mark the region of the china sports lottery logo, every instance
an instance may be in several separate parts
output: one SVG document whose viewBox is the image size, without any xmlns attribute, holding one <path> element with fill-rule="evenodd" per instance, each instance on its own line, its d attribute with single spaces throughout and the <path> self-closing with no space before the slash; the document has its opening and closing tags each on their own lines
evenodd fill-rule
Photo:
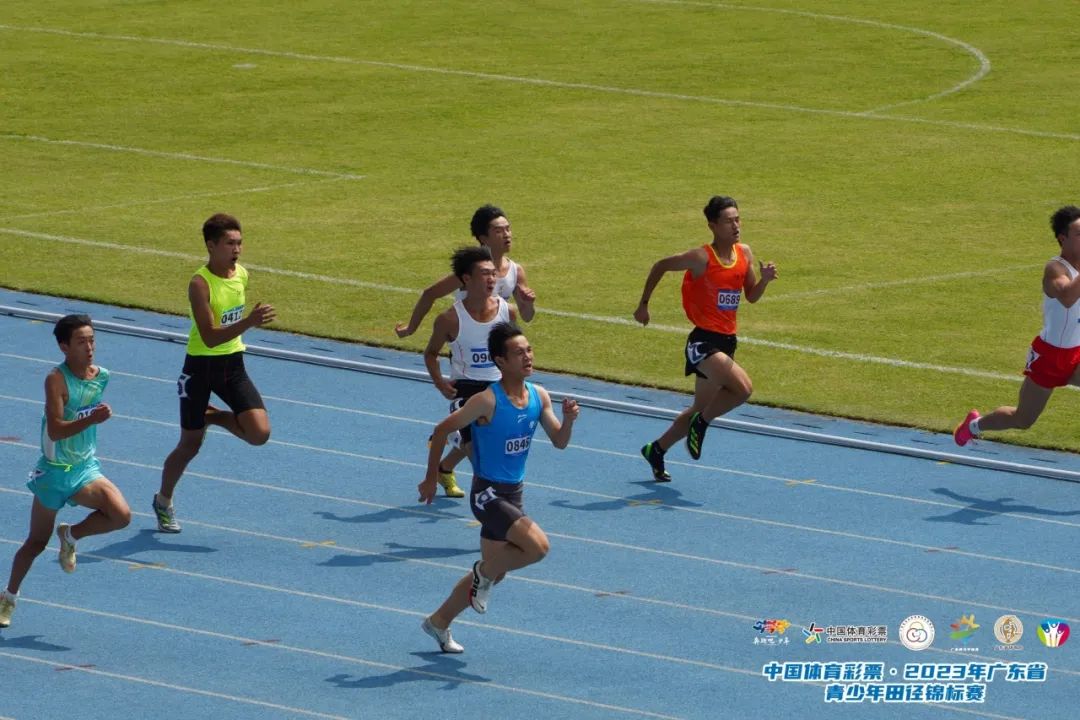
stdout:
<svg viewBox="0 0 1080 720">
<path fill-rule="evenodd" d="M 931 646 L 935 636 L 935 629 L 931 620 L 922 615 L 913 615 L 906 618 L 899 626 L 899 638 L 903 645 L 912 651 L 921 651 Z"/>
<path fill-rule="evenodd" d="M 1055 648 L 1059 647 L 1065 644 L 1069 637 L 1070 633 L 1070 627 L 1067 622 L 1061 619 L 1046 619 L 1039 623 L 1037 633 L 1040 640 L 1046 647 Z"/>
</svg>

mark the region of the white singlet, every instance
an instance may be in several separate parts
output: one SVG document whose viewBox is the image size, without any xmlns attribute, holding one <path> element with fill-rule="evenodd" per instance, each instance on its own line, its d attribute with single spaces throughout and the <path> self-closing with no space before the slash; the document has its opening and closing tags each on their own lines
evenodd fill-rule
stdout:
<svg viewBox="0 0 1080 720">
<path fill-rule="evenodd" d="M 1044 295 L 1043 309 L 1044 325 L 1039 338 L 1051 345 L 1062 348 L 1071 348 L 1080 346 L 1080 302 L 1074 303 L 1072 307 L 1066 307 L 1057 299 Z M 1079 272 L 1068 262 L 1059 256 L 1051 259 L 1061 264 L 1067 271 L 1070 280 L 1074 280 Z"/>
<path fill-rule="evenodd" d="M 498 310 L 493 319 L 485 323 L 478 322 L 468 313 L 461 300 L 456 301 L 453 306 L 458 318 L 458 332 L 455 338 L 450 344 L 451 380 L 464 379 L 495 382 L 501 379 L 501 373 L 488 353 L 488 336 L 492 327 L 497 323 L 510 321 L 509 305 L 502 297 L 498 297 Z"/>
</svg>

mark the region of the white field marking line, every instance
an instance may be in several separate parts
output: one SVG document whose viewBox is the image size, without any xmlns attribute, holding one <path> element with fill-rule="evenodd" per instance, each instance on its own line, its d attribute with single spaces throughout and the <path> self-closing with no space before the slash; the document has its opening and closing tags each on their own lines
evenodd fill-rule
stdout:
<svg viewBox="0 0 1080 720">
<path fill-rule="evenodd" d="M 332 715 L 304 709 L 257 700 L 250 698 L 211 691 L 148 679 L 142 677 L 77 666 L 14 653 L 0 651 L 0 656 L 66 670 L 81 672 L 96 676 L 140 684 L 244 704 L 313 717 L 324 718 L 331 720 L 350 720 L 344 716 Z"/>
<path fill-rule="evenodd" d="M 815 481 L 809 486 L 820 488 L 933 506 L 979 513 L 989 516 L 1004 516 L 1030 521 L 1076 528 L 1080 527 L 1078 523 L 1017 513 L 978 509 L 957 503 L 951 503 L 834 485 Z M 797 478 L 765 474 L 698 463 L 670 460 L 668 464 L 704 471 L 717 472 L 742 477 L 780 482 L 806 484 Z M 308 450 L 421 469 L 427 469 L 424 464 L 282 441 L 270 440 L 268 444 L 276 444 L 297 449 Z M 317 405 L 322 408 L 430 426 L 435 426 L 434 422 L 324 405 Z M 529 481 L 530 486 L 580 495 L 609 499 L 627 499 L 577 489 L 538 483 Z M 584 452 L 607 455 L 636 461 L 639 456 L 635 454 L 574 444 L 566 448 Z M 173 427 L 174 423 L 147 418 L 117 414 L 117 418 L 167 427 Z M 44 405 L 42 401 L 29 398 L 0 394 L 0 399 L 36 405 Z M 134 377 L 168 383 L 172 381 L 130 374 L 117 371 L 113 375 Z M 4 353 L 0 353 L 0 357 L 27 359 L 48 364 L 53 362 Z M 677 506 L 664 506 L 670 509 L 685 510 L 708 514 L 713 512 Z M 304 405 L 309 403 L 278 398 L 282 402 Z M 208 432 L 224 435 L 229 433 L 216 428 L 210 428 Z M 546 439 L 537 439 L 534 444 L 551 445 Z M 1004 562 L 1004 558 L 993 558 Z"/>
<path fill-rule="evenodd" d="M 546 87 L 667 100 L 694 102 L 721 106 L 748 107 L 819 115 L 900 123 L 912 123 L 983 132 L 1008 133 L 1034 137 L 1080 141 L 1080 134 L 1063 133 L 929 119 L 909 116 L 870 114 L 863 112 L 813 108 L 775 103 L 744 101 L 649 90 L 550 80 L 546 79 L 368 60 L 336 56 L 326 56 L 197 42 L 165 38 L 130 36 L 68 31 L 60 29 L 0 24 L 0 30 L 46 34 L 69 37 L 152 44 L 293 59 L 298 60 L 375 67 Z"/>
<path fill-rule="evenodd" d="M 319 600 L 347 606 L 426 619 L 428 612 L 360 601 L 354 599 L 241 580 L 234 577 L 219 576 L 184 570 L 166 566 L 150 566 L 134 561 L 97 555 L 92 553 L 80 553 L 80 556 L 123 565 L 142 565 L 145 569 L 187 577 L 310 599 Z M 733 672 L 758 676 L 756 672 L 710 662 L 641 651 L 623 647 L 534 632 L 511 627 L 459 619 L 454 620 L 456 625 L 461 625 L 612 653 L 637 657 L 668 663 L 690 666 L 725 672 Z M 0 537 L 0 543 L 12 545 L 22 545 L 23 541 Z M 1067 620 L 1064 616 L 1053 616 Z"/>
<path fill-rule="evenodd" d="M 991 69 L 990 60 L 980 49 L 964 41 L 932 31 L 920 28 L 855 17 L 826 14 L 787 9 L 726 4 L 685 0 L 631 0 L 640 3 L 701 7 L 732 11 L 745 11 L 778 14 L 853 24 L 920 35 L 934 39 L 961 49 L 976 60 L 979 66 L 975 73 L 959 83 L 944 90 L 922 98 L 899 102 L 865 111 L 862 113 L 868 115 L 899 107 L 928 102 L 960 91 L 981 80 Z"/>
<path fill-rule="evenodd" d="M 186 201 L 207 198 L 269 192 L 282 189 L 314 185 L 341 181 L 341 178 L 331 178 L 321 180 L 287 183 L 248 188 L 233 189 L 214 192 L 197 193 L 172 197 L 95 206 L 3 216 L 0 216 L 0 222 L 6 222 L 12 220 L 70 215 L 76 215 L 93 212 L 142 206 Z"/>
<path fill-rule="evenodd" d="M 27 231 L 15 228 L 0 227 L 0 234 L 37 239 L 76 245 L 121 251 L 128 253 L 132 253 L 179 259 L 191 262 L 205 262 L 205 255 L 190 254 L 120 243 L 89 240 L 80 238 Z M 419 294 L 419 291 L 378 283 L 333 277 L 306 272 L 282 269 L 244 262 L 245 267 L 267 273 L 338 285 L 400 293 Z"/>
<path fill-rule="evenodd" d="M 293 544 L 303 545 L 311 541 L 278 536 L 226 526 L 221 526 L 188 519 L 186 523 L 196 526 L 266 539 L 276 540 Z M 663 601 L 655 601 L 658 604 L 670 606 L 684 610 L 699 611 L 719 616 L 748 621 L 760 617 L 755 615 L 748 615 L 702 608 Z M 552 586 L 563 589 L 580 590 L 588 592 L 594 592 L 593 590 L 576 586 L 533 579 L 508 574 L 508 579 L 523 581 L 541 585 Z M 990 661 L 1002 661 L 1002 658 L 992 657 L 932 647 L 927 652 L 948 655 L 953 655 Z M 466 572 L 468 568 L 429 561 L 409 559 L 405 561 L 443 568 L 451 569 L 458 573 Z M 336 545 L 332 547 L 316 546 L 316 549 L 324 549 L 328 551 L 356 551 L 360 554 L 378 555 L 381 553 L 369 553 L 368 551 L 352 549 L 345 546 Z M 632 595 L 612 594 L 611 597 L 620 597 L 630 600 L 653 602 L 654 599 Z M 28 491 L 0 487 L 0 492 L 26 496 L 33 495 Z M 139 561 L 125 559 L 101 557 L 101 559 L 124 564 L 141 565 Z M 1057 668 L 1056 672 L 1080 677 L 1080 671 Z M 755 674 L 751 671 L 727 666 L 720 666 L 730 671 L 748 674 Z M 359 501 L 351 501 L 347 499 L 340 499 L 349 502 L 365 505 L 374 505 L 394 509 L 400 509 Z M 456 623 L 482 627 L 480 624 L 455 619 Z M 333 596 L 316 596 L 322 599 L 340 600 L 347 603 L 352 601 L 342 600 Z M 136 516 L 153 518 L 152 514 L 140 512 L 132 512 Z M 208 475 L 197 473 L 189 473 L 195 476 L 211 479 L 219 479 Z M 235 482 L 239 484 L 256 484 L 242 481 L 231 481 L 225 478 L 224 482 Z M 417 511 L 420 515 L 438 515 L 436 513 Z M 0 539 L 1 543 L 16 544 L 15 541 Z M 890 645 L 902 646 L 899 641 L 889 641 Z M 146 566 L 150 569 L 167 569 L 159 566 Z M 452 519 L 465 521 L 467 520 L 453 515 Z M 98 558 L 99 556 L 83 553 L 84 556 Z M 246 585 L 245 581 L 235 581 L 235 584 Z M 286 591 L 296 594 L 308 594 L 298 591 Z M 296 492 L 302 495 L 313 495 L 302 491 Z M 183 571 L 176 571 L 180 574 L 194 574 Z M 233 582 L 223 578 L 214 578 L 227 582 Z M 48 551 L 57 552 L 55 548 L 49 547 Z M 551 636 L 551 639 L 562 640 L 557 636 Z M 137 463 L 121 463 L 132 465 L 141 465 Z M 45 604 L 49 604 L 42 601 L 30 601 Z M 399 611 L 409 615 L 409 611 Z M 497 626 L 493 626 L 497 629 L 504 629 Z M 353 602 L 363 606 L 363 603 Z M 394 560 L 403 560 L 395 557 Z M 411 613 L 421 615 L 423 613 Z M 516 631 L 506 629 L 510 632 Z"/>
<path fill-rule="evenodd" d="M 18 140 L 45 143 L 49 144 L 135 154 L 144 156 L 246 167 L 257 169 L 350 180 L 362 180 L 364 175 L 276 165 L 258 162 L 199 155 L 189 153 L 161 151 L 135 147 L 103 143 L 51 138 L 39 136 L 10 133 L 0 133 L 0 140 Z M 14 29 L 10 26 L 0 25 L 0 29 Z"/>
<path fill-rule="evenodd" d="M 865 354 L 823 349 L 782 342 L 759 339 L 748 336 L 739 336 L 740 343 L 824 357 L 897 367 L 1021 383 L 1022 377 L 1017 374 L 1006 374 L 902 360 Z M 203 261 L 204 257 L 158 249 L 27 231 L 15 228 L 0 227 L 0 234 L 10 235 L 127 252 L 182 259 L 193 262 Z M 289 270 L 254 264 L 244 263 L 246 267 L 267 273 L 339 285 L 414 295 L 419 294 L 417 290 L 384 284 Z M 581 320 L 634 327 L 640 327 L 639 323 L 629 318 L 563 311 L 542 307 L 544 314 Z M 686 327 L 651 323 L 643 329 L 685 336 L 688 331 Z M 922 283 L 931 278 L 919 278 L 908 281 L 888 281 L 895 286 L 903 282 Z M 866 291 L 874 288 L 871 284 L 860 287 Z M 936 279 L 947 279 L 954 276 L 940 276 Z M 1072 390 L 1080 390 L 1074 386 L 1065 386 Z"/>
<path fill-rule="evenodd" d="M 436 679 L 481 686 L 607 709 L 611 709 L 660 718 L 673 717 L 648 712 L 557 695 L 489 682 L 468 680 L 435 672 L 399 666 L 333 653 L 279 643 L 269 643 L 265 641 L 141 618 L 124 614 L 114 613 L 38 600 L 27 599 L 26 602 L 67 611 L 81 613 L 155 627 L 243 643 L 273 649 L 279 649 L 318 657 L 355 663 L 398 672 L 404 671 Z M 1023 719 L 969 710 L 960 709 L 960 711 L 994 719 L 1017 720 Z M 759 673 L 738 668 L 732 668 L 737 672 L 759 677 Z M 943 709 L 954 709 L 950 705 L 928 704 Z M 811 685 L 825 685 L 821 682 Z"/>
<path fill-rule="evenodd" d="M 867 292 L 891 288 L 922 284 L 929 284 L 989 276 L 1041 268 L 1044 264 L 1034 263 L 1023 264 L 1023 265 L 976 271 L 969 271 L 902 279 L 872 283 L 866 283 L 813 290 L 788 292 L 777 295 L 765 295 L 757 302 L 772 304 L 789 300 L 844 293 Z"/>
<path fill-rule="evenodd" d="M 142 618 L 134 616 L 39 600 L 26 599 L 25 602 L 70 612 L 75 612 L 163 629 L 294 653 L 320 658 L 346 662 L 394 672 L 405 672 L 428 678 L 489 688 L 580 705 L 649 717 L 670 719 L 674 717 L 631 708 L 603 703 L 492 682 L 467 679 L 432 671 L 380 662 L 358 657 L 275 642 L 271 643 L 257 639 Z"/>
</svg>

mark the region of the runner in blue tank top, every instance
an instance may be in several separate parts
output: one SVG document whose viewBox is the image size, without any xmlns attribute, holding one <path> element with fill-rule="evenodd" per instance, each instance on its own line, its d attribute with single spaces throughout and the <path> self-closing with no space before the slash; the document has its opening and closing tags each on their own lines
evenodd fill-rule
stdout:
<svg viewBox="0 0 1080 720">
<path fill-rule="evenodd" d="M 32 472 L 26 486 L 34 493 L 28 537 L 15 554 L 6 591 L 0 594 L 0 628 L 9 627 L 21 584 L 38 555 L 45 550 L 53 530 L 57 513 L 65 505 L 81 505 L 94 510 L 77 525 L 60 524 L 56 533 L 60 542 L 59 560 L 62 569 L 70 574 L 76 567 L 76 541 L 87 536 L 106 533 L 126 527 L 131 517 L 128 505 L 118 488 L 103 475 L 96 457 L 96 426 L 112 417 L 111 408 L 100 400 L 109 379 L 109 371 L 94 364 L 95 337 L 91 319 L 85 315 L 71 315 L 61 318 L 55 325 L 53 332 L 66 361 L 50 371 L 45 382 L 45 409 L 41 425 L 41 457 Z"/>
<path fill-rule="evenodd" d="M 533 350 L 520 329 L 509 323 L 494 325 L 488 338 L 488 353 L 502 373 L 502 380 L 470 398 L 465 405 L 436 426 L 432 436 L 426 477 L 418 487 L 421 502 L 431 503 L 437 492 L 440 450 L 450 433 L 471 425 L 474 476 L 470 494 L 470 507 L 481 524 L 481 560 L 458 582 L 442 605 L 422 623 L 422 629 L 439 643 L 442 652 L 461 653 L 464 648 L 452 638 L 448 625 L 470 605 L 479 613 L 485 613 L 491 588 L 509 572 L 543 560 L 549 550 L 549 541 L 540 526 L 522 512 L 522 491 L 526 459 L 537 424 L 542 426 L 556 449 L 566 448 L 579 410 L 576 401 L 566 397 L 562 402 L 562 422 L 555 415 L 548 391 L 525 380 L 533 371 Z"/>
</svg>

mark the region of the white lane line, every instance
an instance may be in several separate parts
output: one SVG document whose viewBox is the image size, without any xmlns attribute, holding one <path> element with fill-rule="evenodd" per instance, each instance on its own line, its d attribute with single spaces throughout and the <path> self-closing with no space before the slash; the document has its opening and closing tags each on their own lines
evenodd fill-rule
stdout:
<svg viewBox="0 0 1080 720">
<path fill-rule="evenodd" d="M 966 368 L 939 365 L 871 355 L 811 347 L 741 335 L 739 343 L 823 357 L 902 368 L 1020 383 L 1023 378 L 1018 374 L 996 373 Z M 0 226 L 0 235 L 8 235 L 125 252 L 181 259 L 192 262 L 202 261 L 205 257 L 153 248 L 36 232 Z M 413 295 L 419 295 L 419 290 L 377 283 L 276 268 L 257 264 L 245 263 L 248 268 L 267 273 L 338 285 Z M 578 320 L 633 327 L 642 331 L 661 332 L 683 336 L 688 333 L 688 326 L 673 326 L 655 323 L 643 328 L 632 318 L 563 311 L 546 307 L 540 308 L 544 314 Z M 889 281 L 890 286 L 928 282 L 930 278 L 919 278 L 908 281 Z M 874 285 L 859 286 L 859 291 L 876 289 Z M 955 279 L 955 274 L 938 277 L 942 280 Z M 1080 390 L 1074 386 L 1066 386 L 1072 390 Z"/>
<path fill-rule="evenodd" d="M 803 107 L 789 104 L 745 101 L 677 93 L 608 86 L 586 83 L 565 82 L 539 78 L 460 70 L 411 64 L 376 61 L 337 56 L 329 56 L 197 42 L 176 39 L 69 31 L 63 29 L 0 24 L 0 30 L 109 41 L 143 43 L 233 53 L 249 54 L 298 60 L 374 67 L 512 83 L 599 93 L 709 104 L 720 106 L 745 107 L 894 123 L 911 123 L 983 132 L 1015 134 L 1025 136 L 1076 141 L 1080 140 L 1080 134 L 1055 132 L 936 120 L 916 117 Z"/>
<path fill-rule="evenodd" d="M 944 502 L 816 482 L 809 484 L 802 478 L 766 474 L 699 463 L 669 460 L 668 465 L 684 467 L 701 471 L 722 473 L 739 477 L 796 484 L 913 503 L 983 514 L 991 517 L 1002 516 L 1080 529 L 1080 523 L 1017 513 L 974 508 L 964 504 Z M 426 466 L 420 463 L 278 440 L 270 440 L 269 443 L 306 451 L 319 452 L 408 467 L 423 470 Z M 434 427 L 433 422 L 319 404 L 321 408 Z M 637 454 L 572 444 L 567 449 L 628 459 L 638 464 L 640 456 Z M 530 486 L 573 494 L 608 499 L 630 500 L 583 490 L 530 482 Z M 173 428 L 175 423 L 142 417 L 116 414 L 116 418 Z M 0 399 L 41 406 L 43 401 L 23 397 L 0 394 Z M 663 506 L 671 509 L 711 514 L 712 511 L 676 506 Z M 307 403 L 267 395 L 263 397 L 303 405 Z M 225 431 L 210 427 L 210 433 L 228 435 Z M 535 445 L 551 445 L 547 440 L 537 439 Z M 174 381 L 152 378 L 145 378 L 169 384 Z M 1 352 L 0 357 L 21 357 Z M 130 376 L 120 371 L 111 373 L 117 376 Z M 55 364 L 41 359 L 42 363 Z M 1004 557 L 995 560 L 1007 561 Z M 20 443 L 7 443 L 28 446 Z"/>
<path fill-rule="evenodd" d="M 261 647 L 269 649 L 344 662 L 395 672 L 403 672 L 441 681 L 471 685 L 579 705 L 648 717 L 677 720 L 674 716 L 655 713 L 634 708 L 609 704 L 562 695 L 512 686 L 485 680 L 473 680 L 469 678 L 433 671 L 391 664 L 358 657 L 276 642 L 267 642 L 263 640 L 142 618 L 134 616 L 39 600 L 20 598 L 20 601 L 66 611 L 79 613 L 178 632 Z M 750 671 L 733 668 L 737 671 L 758 676 Z"/>
<path fill-rule="evenodd" d="M 362 180 L 364 175 L 348 173 L 342 173 L 309 168 L 284 166 L 258 162 L 192 154 L 193 153 L 162 151 L 122 145 L 65 139 L 58 139 L 40 136 L 11 133 L 0 133 L 0 140 L 36 142 L 54 145 L 127 153 L 173 160 L 191 161 L 245 167 L 256 169 L 333 178 L 347 180 Z M 0 29 L 14 29 L 10 26 L 0 25 Z"/>
<path fill-rule="evenodd" d="M 469 566 L 459 566 L 427 560 L 400 557 L 336 544 L 332 546 L 313 545 L 310 539 L 293 538 L 187 519 L 186 523 L 195 527 L 199 527 L 313 548 L 319 550 L 388 557 L 398 561 L 448 569 L 459 575 L 467 571 Z M 609 597 L 642 602 L 742 621 L 758 619 L 761 615 L 751 615 L 688 605 L 620 592 L 616 593 L 562 583 L 531 578 L 518 574 L 508 575 L 506 579 L 577 592 L 602 593 Z M 313 496 L 342 502 L 410 512 L 415 512 L 407 509 L 296 490 L 226 479 L 199 473 L 188 473 L 194 476 L 231 483 L 280 490 L 303 496 Z M 959 656 L 989 661 L 1002 661 L 1000 658 L 932 647 L 926 652 L 954 656 Z M 415 514 L 467 522 L 469 519 L 443 513 L 417 510 Z M 28 491 L 0 487 L 0 492 L 29 497 L 33 494 Z M 143 565 L 138 561 L 120 558 L 101 558 L 116 562 Z M 1056 672 L 1080 677 L 1080 672 L 1056 667 Z M 148 468 L 153 467 L 145 464 L 118 461 L 122 464 Z M 133 512 L 133 515 L 153 519 L 150 513 Z M 738 668 L 726 668 L 733 672 L 749 672 Z M 460 624 L 480 626 L 466 621 L 456 620 Z M 899 641 L 889 641 L 890 645 L 902 646 Z M 0 542 L 15 543 L 15 541 L 0 539 Z M 152 569 L 162 569 L 155 566 L 146 566 Z M 548 639 L 558 639 L 556 635 Z"/>
<path fill-rule="evenodd" d="M 339 177 L 322 180 L 293 182 L 249 188 L 242 188 L 191 194 L 162 198 L 68 209 L 28 213 L 16 215 L 0 216 L 0 222 L 33 218 L 52 217 L 67 215 L 77 215 L 101 211 L 170 203 L 184 202 L 193 200 L 238 195 L 270 192 L 282 189 L 298 187 L 307 187 L 322 183 L 339 182 Z"/>
<path fill-rule="evenodd" d="M 80 557 L 92 558 L 101 561 L 126 565 L 139 565 L 142 569 L 257 590 L 334 603 L 347 606 L 423 619 L 428 616 L 428 612 L 360 601 L 355 599 L 242 580 L 234 577 L 213 575 L 166 566 L 150 565 L 130 560 L 97 555 L 92 553 L 80 553 Z M 456 626 L 466 626 L 557 643 L 609 653 L 638 657 L 665 663 L 696 667 L 724 672 L 747 673 L 751 671 L 706 661 L 654 653 L 612 645 L 524 630 L 519 628 L 459 619 L 454 620 Z M 24 541 L 0 537 L 0 544 L 21 545 Z"/>
<path fill-rule="evenodd" d="M 974 73 L 955 85 L 928 96 L 878 107 L 863 114 L 872 114 L 899 107 L 928 102 L 959 92 L 979 81 L 988 74 L 991 68 L 991 62 L 984 52 L 967 42 L 926 29 L 849 16 L 835 15 L 788 9 L 727 4 L 686 0 L 629 0 L 636 3 L 659 4 L 707 8 L 730 11 L 769 13 L 801 17 L 810 19 L 861 25 L 880 29 L 897 31 L 924 36 L 958 48 L 974 58 L 978 65 Z"/>
<path fill-rule="evenodd" d="M 0 651 L 0 656 L 16 660 L 48 666 L 58 670 L 74 671 L 121 681 L 140 684 L 218 699 L 311 717 L 324 718 L 328 720 L 349 720 L 349 718 L 258 700 L 251 698 L 204 690 L 197 688 L 159 681 L 137 676 L 66 664 L 15 653 Z"/>
<path fill-rule="evenodd" d="M 741 621 L 752 621 L 761 616 L 690 606 L 685 604 L 620 593 L 612 594 L 608 592 L 607 596 L 629 600 L 644 601 L 681 610 L 690 610 Z M 360 555 L 386 556 L 398 561 L 411 562 L 421 565 L 447 569 L 459 575 L 468 571 L 469 567 L 449 565 L 450 563 L 401 557 L 365 551 L 359 548 L 352 548 L 346 545 L 325 546 L 316 544 L 313 548 L 328 552 L 342 552 Z M 305 547 L 310 546 L 312 541 L 225 526 L 215 525 L 197 520 L 189 519 L 185 521 L 191 526 L 251 536 L 264 540 L 272 540 Z M 596 589 L 526 578 L 518 574 L 507 576 L 508 580 L 512 580 L 594 594 L 601 591 Z M 930 648 L 927 652 L 952 656 L 960 656 L 993 662 L 1000 662 L 1003 658 L 938 648 Z M 122 558 L 103 558 L 114 562 L 127 563 L 131 565 L 146 565 L 138 561 Z M 1080 671 L 1063 668 L 1055 668 L 1056 673 L 1076 676 L 1080 677 Z M 726 666 L 716 666 L 734 673 L 752 674 L 745 669 Z M 7 492 L 12 494 L 31 495 L 29 491 L 0 488 L 0 492 Z M 457 620 L 458 624 L 484 627 L 480 624 Z M 547 639 L 561 641 L 565 639 L 557 636 L 538 636 Z M 150 514 L 137 512 L 132 515 L 154 519 Z M 900 640 L 892 640 L 887 643 L 897 647 L 902 647 Z M 513 629 L 493 626 L 497 629 L 505 629 L 514 633 Z M 144 566 L 153 569 L 163 569 L 156 566 Z M 15 543 L 9 540 L 0 540 L 0 542 Z M 245 585 L 242 580 L 234 584 Z M 518 635 L 531 635 L 523 631 Z M 57 552 L 51 546 L 48 551 Z M 688 661 L 693 665 L 699 661 Z M 99 557 L 94 555 L 82 554 L 91 557 Z M 380 606 L 375 606 L 376 609 L 385 609 Z M 183 571 L 179 574 L 192 574 Z M 298 494 L 310 494 L 302 491 Z M 335 596 L 327 599 L 339 599 Z M 408 615 L 408 611 L 400 611 Z M 410 613 L 420 615 L 424 613 Z"/>
</svg>

